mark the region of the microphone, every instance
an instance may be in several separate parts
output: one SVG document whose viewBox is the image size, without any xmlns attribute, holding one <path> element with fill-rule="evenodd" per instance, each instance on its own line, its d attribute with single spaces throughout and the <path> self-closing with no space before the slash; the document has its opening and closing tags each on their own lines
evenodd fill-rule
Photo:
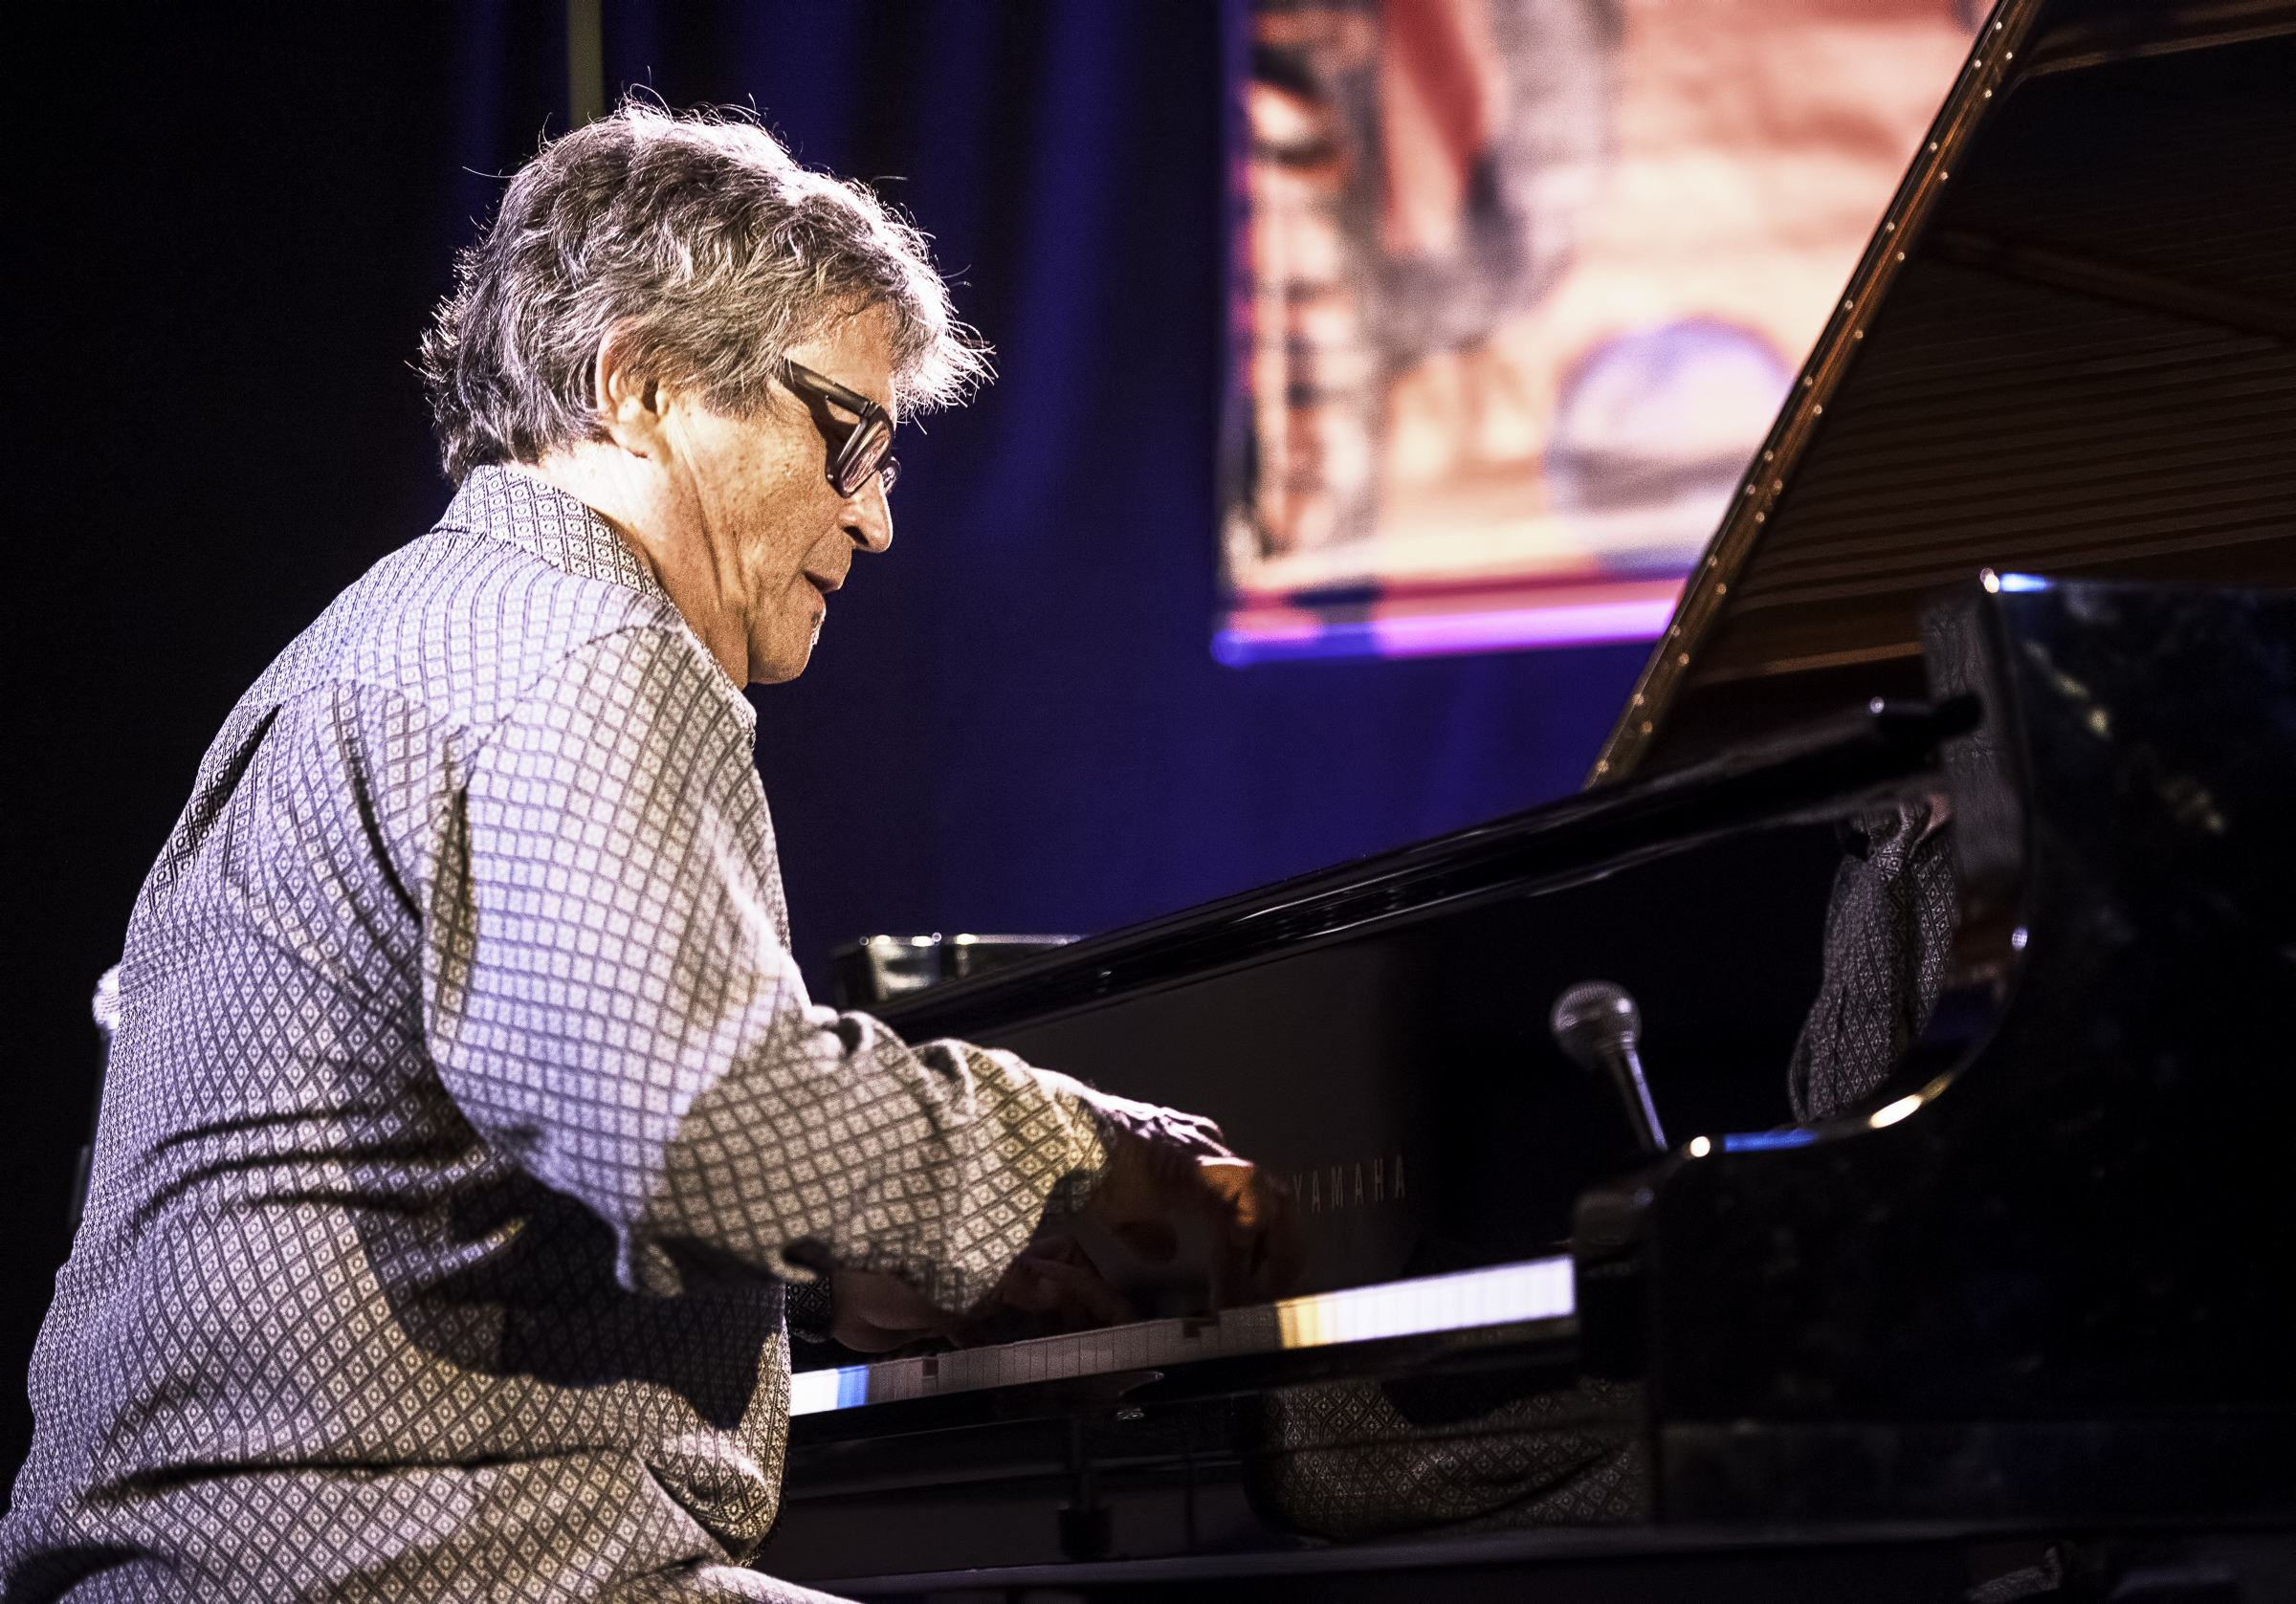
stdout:
<svg viewBox="0 0 2296 1604">
<path fill-rule="evenodd" d="M 1555 1000 L 1548 1023 L 1557 1044 L 1572 1061 L 1589 1071 L 1607 1071 L 1618 1091 L 1640 1148 L 1648 1154 L 1666 1152 L 1666 1139 L 1636 1052 L 1642 1020 L 1636 1002 L 1622 987 L 1608 981 L 1589 980 L 1569 987 Z"/>
</svg>

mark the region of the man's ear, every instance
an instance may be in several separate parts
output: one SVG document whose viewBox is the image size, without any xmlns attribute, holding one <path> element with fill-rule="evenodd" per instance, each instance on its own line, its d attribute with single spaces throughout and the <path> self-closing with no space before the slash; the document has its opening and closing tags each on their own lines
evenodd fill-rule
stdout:
<svg viewBox="0 0 2296 1604">
<path fill-rule="evenodd" d="M 629 324 L 619 323 L 609 328 L 602 339 L 595 362 L 595 404 L 601 425 L 611 443 L 635 456 L 660 459 L 667 446 L 663 385 L 633 363 L 635 341 Z"/>
</svg>

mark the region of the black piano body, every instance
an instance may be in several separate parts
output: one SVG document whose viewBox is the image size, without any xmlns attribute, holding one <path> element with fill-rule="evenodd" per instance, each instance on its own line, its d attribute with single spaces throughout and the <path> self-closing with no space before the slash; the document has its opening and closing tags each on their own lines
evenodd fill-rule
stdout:
<svg viewBox="0 0 2296 1604">
<path fill-rule="evenodd" d="M 784 1522 L 761 1564 L 874 1596 L 1043 1587 L 1131 1596 L 1188 1587 L 1338 1597 L 1344 1579 L 1468 1578 L 1762 1548 L 1791 1589 L 1855 1549 L 1865 1596 L 1932 1596 L 1983 1547 L 2279 1532 L 2296 1521 L 2296 1339 L 2283 1285 L 2296 1241 L 2296 7 L 2012 0 L 1994 16 L 1580 796 L 904 997 L 881 1011 L 909 1038 L 954 1034 L 1222 1120 L 1237 1148 L 1293 1179 L 1312 1241 L 1306 1281 L 1290 1306 L 1204 1316 L 1181 1288 L 1139 1328 L 801 1373 Z M 1783 1069 L 1815 991 L 1841 820 L 1901 798 L 1949 798 L 1960 911 L 1948 991 L 1914 1049 L 1857 1106 L 1796 1126 Z M 1346 1446 L 1285 1437 L 1285 1399 L 1385 1409 L 1467 1456 L 1521 1439 L 1527 1399 L 1612 1449 L 1603 1497 L 1411 1518 L 1406 1486 L 1381 1542 L 1314 1544 L 1317 1516 L 1284 1504 Z M 1598 975 L 1636 994 L 1667 1154 L 1640 1154 L 1609 1089 L 1565 1062 L 1545 1027 L 1556 993 Z M 1434 1462 L 1388 1440 L 1366 1474 Z"/>
</svg>

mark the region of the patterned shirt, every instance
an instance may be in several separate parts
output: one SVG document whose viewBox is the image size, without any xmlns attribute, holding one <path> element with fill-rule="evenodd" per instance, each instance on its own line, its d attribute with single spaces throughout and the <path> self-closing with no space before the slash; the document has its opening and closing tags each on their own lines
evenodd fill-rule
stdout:
<svg viewBox="0 0 2296 1604">
<path fill-rule="evenodd" d="M 0 1536 L 0 1591 L 9 1599 L 614 1599 L 800 1595 L 739 1567 L 775 1520 L 788 1402 L 783 1288 L 835 1263 L 895 1272 L 950 1308 L 984 1294 L 1049 1210 L 1073 1206 L 1106 1167 L 1103 1136 L 1127 1110 L 1066 1079 L 956 1042 L 909 1046 L 871 1018 L 811 1005 L 792 958 L 771 824 L 753 760 L 754 714 L 634 555 L 585 506 L 515 470 L 473 472 L 436 530 L 377 564 L 278 657 L 232 712 L 133 912 L 89 1202 L 30 1373 L 38 1430 Z"/>
</svg>

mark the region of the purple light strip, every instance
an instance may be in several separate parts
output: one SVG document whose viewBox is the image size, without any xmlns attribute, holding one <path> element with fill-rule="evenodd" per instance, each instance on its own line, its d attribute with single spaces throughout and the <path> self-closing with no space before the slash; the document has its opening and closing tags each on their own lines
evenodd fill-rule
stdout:
<svg viewBox="0 0 2296 1604">
<path fill-rule="evenodd" d="M 1216 659 L 1233 668 L 1267 661 L 1351 657 L 1408 657 L 1653 639 L 1664 632 L 1675 603 L 1671 597 L 1553 606 L 1379 617 L 1322 625 L 1305 621 L 1258 629 L 1230 626 L 1215 633 L 1212 649 Z"/>
</svg>

